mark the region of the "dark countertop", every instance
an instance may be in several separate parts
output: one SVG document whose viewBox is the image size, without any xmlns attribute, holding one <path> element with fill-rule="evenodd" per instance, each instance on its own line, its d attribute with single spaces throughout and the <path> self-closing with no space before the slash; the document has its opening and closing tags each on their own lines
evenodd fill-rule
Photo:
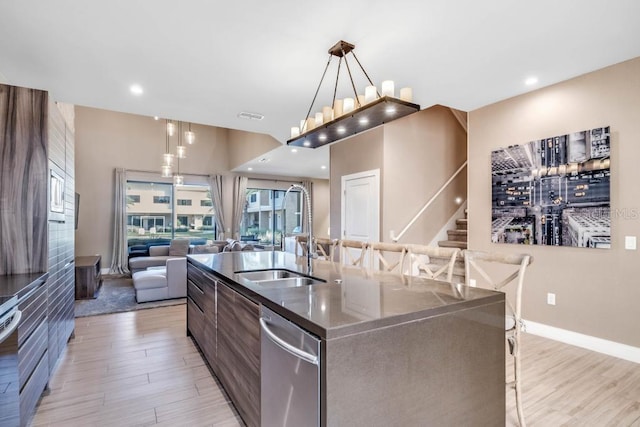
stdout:
<svg viewBox="0 0 640 427">
<path fill-rule="evenodd" d="M 272 310 L 322 338 L 331 339 L 474 307 L 504 301 L 503 293 L 423 278 L 378 272 L 372 273 L 358 267 L 349 267 L 326 261 L 314 260 L 312 276 L 327 282 L 308 286 L 266 289 L 237 275 L 238 271 L 281 268 L 307 275 L 306 259 L 297 257 L 291 253 L 275 251 L 259 252 L 230 252 L 226 253 L 187 255 L 189 262 L 221 278 L 238 292 Z"/>
<path fill-rule="evenodd" d="M 42 273 L 30 273 L 10 275 L 0 275 L 0 296 L 8 297 L 17 296 L 19 301 L 25 298 L 33 290 L 40 286 L 48 279 L 48 272 Z"/>
</svg>

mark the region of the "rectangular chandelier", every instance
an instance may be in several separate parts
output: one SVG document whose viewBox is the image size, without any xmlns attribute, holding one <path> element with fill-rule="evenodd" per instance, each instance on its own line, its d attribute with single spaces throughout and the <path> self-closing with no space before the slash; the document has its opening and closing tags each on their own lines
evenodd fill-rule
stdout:
<svg viewBox="0 0 640 427">
<path fill-rule="evenodd" d="M 393 81 L 382 81 L 381 94 L 374 85 L 352 50 L 356 47 L 344 41 L 340 41 L 329 50 L 329 59 L 321 80 L 306 117 L 300 123 L 300 127 L 291 127 L 291 138 L 287 141 L 287 145 L 315 148 L 343 139 L 416 112 L 420 110 L 420 106 L 412 102 L 412 92 L 410 88 L 401 88 L 400 93 L 400 99 L 395 97 L 394 85 Z M 340 60 L 336 77 L 336 89 L 337 87 L 341 64 L 344 59 L 354 93 L 353 98 L 336 99 L 334 91 L 332 107 L 326 106 L 312 116 L 310 114 L 330 63 L 333 56 L 338 56 Z M 371 85 L 366 87 L 363 95 L 357 95 L 350 68 L 346 56 L 350 52 Z"/>
</svg>

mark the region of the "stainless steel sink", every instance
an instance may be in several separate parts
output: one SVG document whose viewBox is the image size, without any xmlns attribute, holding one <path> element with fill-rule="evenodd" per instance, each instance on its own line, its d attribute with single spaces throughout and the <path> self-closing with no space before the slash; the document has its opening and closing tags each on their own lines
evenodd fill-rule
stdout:
<svg viewBox="0 0 640 427">
<path fill-rule="evenodd" d="M 242 271 L 236 272 L 237 276 L 262 287 L 276 288 L 308 286 L 313 284 L 324 283 L 324 280 L 306 276 L 288 270 L 280 269 L 269 269 L 271 270 L 249 271 Z"/>
</svg>

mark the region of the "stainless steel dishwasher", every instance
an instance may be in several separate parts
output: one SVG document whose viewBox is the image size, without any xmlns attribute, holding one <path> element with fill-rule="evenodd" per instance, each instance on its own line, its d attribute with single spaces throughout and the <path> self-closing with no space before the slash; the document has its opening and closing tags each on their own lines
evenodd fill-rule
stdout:
<svg viewBox="0 0 640 427">
<path fill-rule="evenodd" d="M 319 426 L 320 422 L 320 340 L 291 322 L 266 308 L 261 306 L 261 425 L 267 427 L 289 427 Z"/>
</svg>

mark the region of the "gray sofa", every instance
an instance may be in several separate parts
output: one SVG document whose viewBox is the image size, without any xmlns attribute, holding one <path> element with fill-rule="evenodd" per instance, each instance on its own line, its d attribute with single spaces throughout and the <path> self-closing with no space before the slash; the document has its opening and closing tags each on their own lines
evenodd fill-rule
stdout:
<svg viewBox="0 0 640 427">
<path fill-rule="evenodd" d="M 178 257 L 184 257 L 189 253 L 213 253 L 222 252 L 223 248 L 227 245 L 227 241 L 214 241 L 205 245 L 201 245 L 191 246 L 188 239 L 173 239 L 169 245 L 149 246 L 149 256 L 134 257 L 129 259 L 129 269 L 132 275 L 138 272 L 143 271 L 150 267 L 160 267 L 164 266 L 167 260 Z"/>
<path fill-rule="evenodd" d="M 129 268 L 132 275 L 138 272 L 143 271 L 150 267 L 159 267 L 165 265 L 168 259 L 183 257 L 187 254 L 170 256 L 169 253 L 170 246 L 153 246 L 149 248 L 149 256 L 131 258 L 129 261 Z"/>
</svg>

